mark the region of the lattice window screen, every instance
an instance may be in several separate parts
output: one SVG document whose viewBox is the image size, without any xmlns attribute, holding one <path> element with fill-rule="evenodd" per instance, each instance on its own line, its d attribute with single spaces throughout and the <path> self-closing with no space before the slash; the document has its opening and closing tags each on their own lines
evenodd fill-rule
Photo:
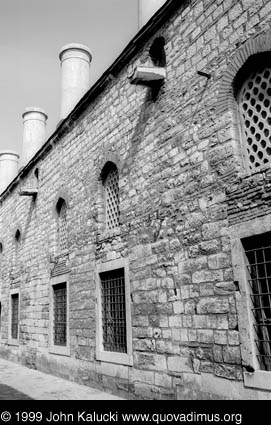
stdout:
<svg viewBox="0 0 271 425">
<path fill-rule="evenodd" d="M 246 144 L 245 148 L 247 152 L 248 162 L 250 170 L 254 171 L 258 168 L 263 166 L 269 163 L 271 158 L 271 67 L 266 67 L 262 71 L 250 73 L 250 75 L 243 85 L 239 95 L 239 102 L 242 127 L 245 138 Z"/>
<path fill-rule="evenodd" d="M 59 212 L 59 246 L 61 251 L 63 251 L 67 249 L 67 207 L 65 202 L 63 202 Z"/>
<path fill-rule="evenodd" d="M 105 184 L 106 208 L 106 229 L 111 230 L 117 228 L 119 225 L 119 177 L 117 167 L 113 167 L 109 172 L 106 179 Z"/>
</svg>

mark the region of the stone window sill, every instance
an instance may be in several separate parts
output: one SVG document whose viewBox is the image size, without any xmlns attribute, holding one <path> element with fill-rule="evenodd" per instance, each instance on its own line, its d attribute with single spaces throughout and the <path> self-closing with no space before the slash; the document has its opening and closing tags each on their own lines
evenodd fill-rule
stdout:
<svg viewBox="0 0 271 425">
<path fill-rule="evenodd" d="M 58 355 L 62 356 L 66 356 L 69 357 L 70 355 L 70 348 L 66 346 L 58 346 L 54 345 L 49 347 L 49 353 Z"/>
<path fill-rule="evenodd" d="M 8 345 L 13 346 L 19 346 L 19 340 L 17 339 L 9 339 L 8 341 Z"/>
<path fill-rule="evenodd" d="M 245 387 L 252 388 L 257 388 L 263 390 L 271 390 L 271 371 L 266 371 L 258 370 L 253 373 L 245 372 L 244 373 L 244 383 Z"/>
<path fill-rule="evenodd" d="M 97 241 L 100 242 L 106 241 L 107 239 L 111 239 L 115 237 L 120 236 L 121 232 L 119 226 L 118 228 L 110 230 L 107 230 L 103 232 L 104 233 L 98 235 Z"/>
<path fill-rule="evenodd" d="M 105 362 L 118 364 L 123 365 L 127 365 L 132 366 L 133 364 L 133 359 L 132 355 L 129 355 L 125 353 L 108 352 L 102 351 L 97 351 L 96 354 L 96 359 Z"/>
<path fill-rule="evenodd" d="M 245 179 L 244 178 L 256 176 L 266 172 L 271 169 L 271 164 L 268 164 L 268 165 L 260 167 L 256 170 L 249 171 L 247 170 L 240 171 L 238 175 L 241 179 Z"/>
</svg>

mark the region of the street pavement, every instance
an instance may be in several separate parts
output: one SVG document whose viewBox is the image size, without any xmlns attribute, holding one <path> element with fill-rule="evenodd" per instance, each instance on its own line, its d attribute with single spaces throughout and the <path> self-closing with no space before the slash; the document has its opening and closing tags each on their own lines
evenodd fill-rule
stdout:
<svg viewBox="0 0 271 425">
<path fill-rule="evenodd" d="M 37 400 L 121 400 L 121 398 L 105 392 L 86 386 L 80 385 L 70 381 L 40 372 L 6 360 L 0 359 L 0 400 L 28 400 L 32 399 Z"/>
</svg>

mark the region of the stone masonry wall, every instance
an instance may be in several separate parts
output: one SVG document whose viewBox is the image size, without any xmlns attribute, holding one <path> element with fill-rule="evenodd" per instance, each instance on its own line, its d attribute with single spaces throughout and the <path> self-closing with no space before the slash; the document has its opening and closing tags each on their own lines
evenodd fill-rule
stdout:
<svg viewBox="0 0 271 425">
<path fill-rule="evenodd" d="M 271 6 L 268 0 L 199 0 L 181 2 L 178 10 L 161 29 L 93 102 L 69 130 L 60 135 L 57 143 L 39 162 L 39 191 L 36 201 L 19 196 L 19 189 L 31 186 L 34 168 L 2 203 L 0 209 L 0 238 L 4 248 L 1 260 L 1 286 L 2 322 L 0 354 L 34 367 L 130 397 L 150 398 L 269 398 L 269 394 L 244 388 L 235 295 L 237 289 L 233 280 L 230 240 L 228 229 L 233 206 L 230 201 L 229 216 L 225 189 L 233 184 L 240 169 L 240 141 L 233 137 L 231 112 L 217 114 L 217 97 L 221 79 L 236 49 L 248 39 L 270 28 Z M 95 357 L 96 313 L 96 265 L 117 258 L 129 258 L 132 311 L 133 367 L 98 362 Z M 68 202 L 69 255 L 65 266 L 70 272 L 70 358 L 48 353 L 49 284 L 56 257 L 56 216 L 54 210 L 58 197 L 63 195 Z M 101 211 L 101 169 L 109 158 L 115 158 L 119 169 L 121 222 L 120 231 L 112 236 L 100 233 Z M 166 39 L 167 79 L 154 100 L 151 88 L 131 85 L 128 79 L 136 65 L 147 62 L 149 48 L 155 37 L 161 35 Z M 14 347 L 7 344 L 9 300 L 9 290 L 20 287 L 20 345 Z M 14 235 L 18 226 L 22 233 L 22 242 L 16 257 Z M 211 79 L 198 75 L 197 70 L 210 73 Z"/>
</svg>

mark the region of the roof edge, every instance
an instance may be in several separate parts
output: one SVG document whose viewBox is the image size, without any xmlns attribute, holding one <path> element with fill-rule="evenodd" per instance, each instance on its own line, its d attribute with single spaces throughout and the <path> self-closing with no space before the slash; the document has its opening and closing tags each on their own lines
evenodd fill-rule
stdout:
<svg viewBox="0 0 271 425">
<path fill-rule="evenodd" d="M 31 159 L 19 172 L 15 178 L 0 195 L 0 204 L 9 195 L 22 179 L 36 164 L 44 154 L 52 149 L 53 145 L 57 143 L 58 139 L 70 129 L 74 122 L 84 111 L 89 105 L 91 101 L 97 97 L 105 88 L 113 78 L 114 79 L 129 61 L 141 48 L 148 38 L 152 36 L 171 15 L 176 10 L 188 0 L 168 0 L 152 17 L 136 34 L 113 63 L 100 77 L 81 99 L 67 117 L 59 124 L 54 132 Z"/>
</svg>

